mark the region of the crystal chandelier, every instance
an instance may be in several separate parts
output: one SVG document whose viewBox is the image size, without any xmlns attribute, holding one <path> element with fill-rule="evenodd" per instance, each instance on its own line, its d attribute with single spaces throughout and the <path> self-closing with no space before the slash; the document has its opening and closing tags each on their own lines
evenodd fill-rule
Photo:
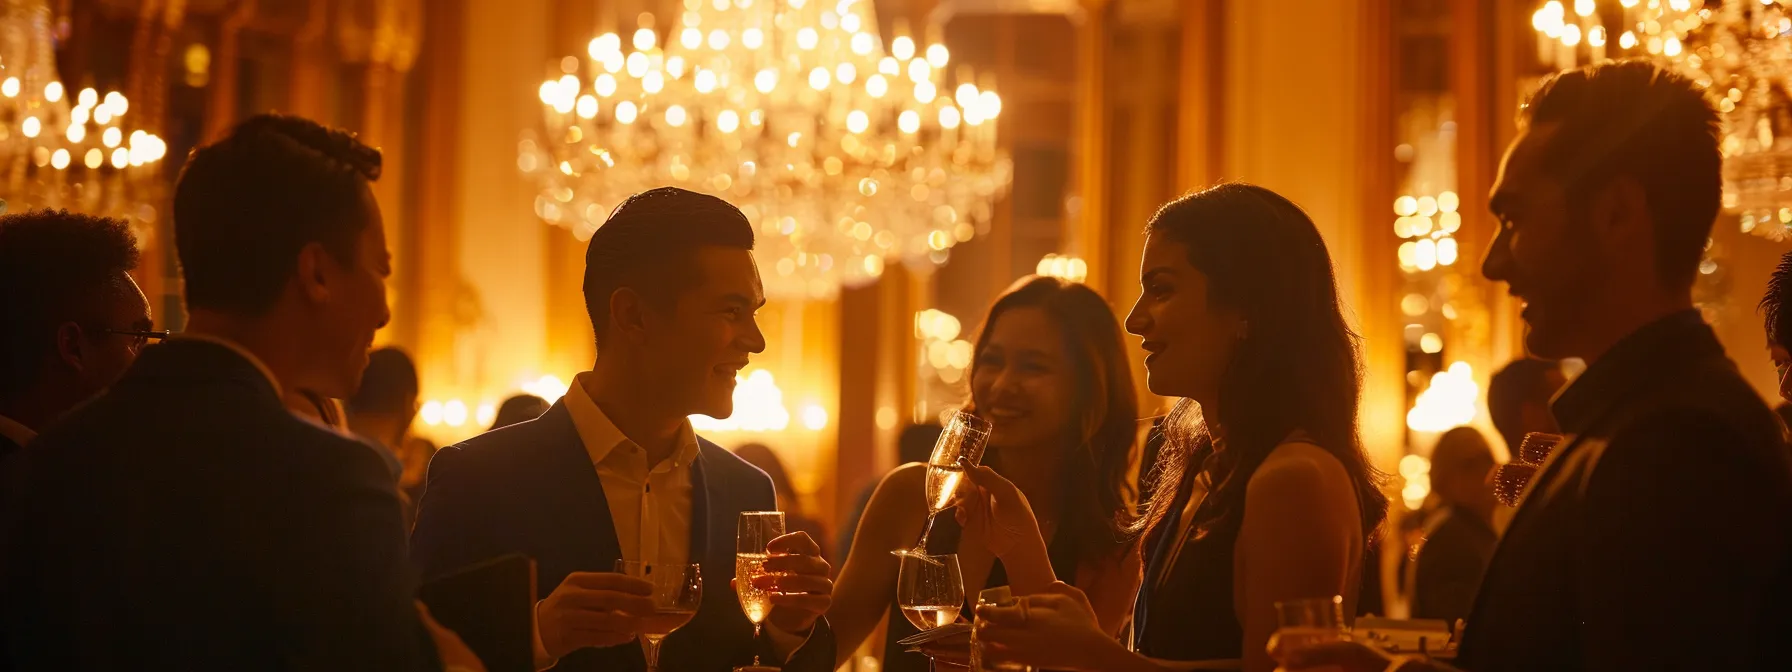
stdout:
<svg viewBox="0 0 1792 672">
<path fill-rule="evenodd" d="M 876 280 L 889 260 L 922 269 L 945 261 L 952 247 L 986 230 L 994 202 L 1011 184 L 1012 163 L 995 141 L 1001 98 L 963 66 L 948 76 L 949 53 L 941 43 L 922 47 L 899 30 L 886 52 L 877 32 L 871 0 L 685 0 L 677 28 L 661 36 L 646 13 L 627 43 L 614 33 L 591 40 L 586 60 L 568 56 L 561 64 L 563 75 L 540 85 L 546 135 L 526 134 L 520 145 L 519 168 L 538 179 L 537 215 L 586 239 L 627 195 L 666 184 L 714 194 L 739 206 L 758 231 L 757 254 L 768 295 L 788 298 L 827 298 L 840 289 Z"/>
<path fill-rule="evenodd" d="M 46 0 L 0 0 L 0 188 L 0 212 L 48 207 L 116 217 L 130 221 L 142 239 L 156 217 L 153 206 L 162 186 L 157 164 L 167 149 L 158 136 L 133 127 L 124 119 L 130 105 L 118 91 L 102 94 L 90 87 L 77 92 L 66 89 L 57 72 L 54 58 L 51 13 Z"/>
<path fill-rule="evenodd" d="M 1572 0 L 1573 16 L 1560 1 L 1550 0 L 1532 15 L 1533 26 L 1539 33 L 1539 55 L 1545 63 L 1562 68 L 1613 58 L 1652 57 L 1692 78 L 1711 92 L 1727 122 L 1722 140 L 1724 207 L 1740 216 L 1741 230 L 1781 241 L 1792 236 L 1792 13 L 1786 0 L 1732 0 L 1724 2 L 1689 0 L 1621 0 L 1596 3 L 1592 0 Z M 1618 23 L 1607 28 L 1607 18 L 1618 18 Z"/>
</svg>

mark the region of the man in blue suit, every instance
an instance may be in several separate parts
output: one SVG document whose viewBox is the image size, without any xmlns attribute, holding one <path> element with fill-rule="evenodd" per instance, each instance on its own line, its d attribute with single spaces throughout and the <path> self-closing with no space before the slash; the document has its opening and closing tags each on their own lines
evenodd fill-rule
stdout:
<svg viewBox="0 0 1792 672">
<path fill-rule="evenodd" d="M 694 620 L 664 640 L 659 667 L 682 672 L 723 672 L 759 657 L 786 670 L 824 672 L 835 667 L 834 641 L 822 616 L 831 602 L 829 568 L 814 541 L 800 532 L 774 539 L 759 585 L 775 592 L 764 639 L 756 640 L 733 590 L 736 521 L 740 512 L 776 509 L 773 486 L 768 476 L 693 432 L 688 415 L 730 416 L 736 374 L 766 345 L 754 316 L 765 300 L 753 256 L 753 228 L 740 211 L 720 199 L 674 188 L 660 188 L 633 196 L 616 209 L 587 246 L 584 291 L 599 350 L 593 370 L 577 375 L 565 396 L 541 417 L 443 449 L 433 459 L 413 534 L 413 555 L 427 578 L 506 553 L 522 552 L 538 562 L 537 647 L 537 665 L 567 672 L 644 669 L 640 618 L 653 610 L 647 582 L 613 573 L 617 560 L 700 564 L 706 590 Z"/>
</svg>

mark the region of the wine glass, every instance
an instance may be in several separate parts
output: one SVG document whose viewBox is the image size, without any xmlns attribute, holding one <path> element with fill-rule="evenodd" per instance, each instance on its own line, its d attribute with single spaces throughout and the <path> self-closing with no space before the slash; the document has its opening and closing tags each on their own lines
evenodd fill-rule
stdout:
<svg viewBox="0 0 1792 672">
<path fill-rule="evenodd" d="M 754 627 L 755 642 L 759 637 L 765 620 L 772 608 L 770 601 L 771 592 L 753 585 L 753 579 L 765 575 L 763 566 L 768 557 L 767 545 L 773 540 L 785 534 L 785 513 L 777 511 L 740 512 L 737 527 L 737 548 L 734 585 L 743 611 Z M 756 651 L 753 665 L 759 666 L 759 658 Z"/>
<path fill-rule="evenodd" d="M 702 602 L 702 581 L 700 565 L 694 564 L 651 563 L 627 560 L 617 560 L 616 571 L 625 575 L 645 579 L 652 584 L 653 591 L 651 597 L 656 608 L 654 613 L 643 619 L 642 637 L 647 641 L 647 664 L 649 672 L 657 672 L 660 647 L 664 638 L 689 622 L 697 612 Z"/>
<path fill-rule="evenodd" d="M 1269 641 L 1269 649 L 1279 655 L 1315 645 L 1347 640 L 1342 607 L 1342 596 L 1334 596 L 1326 598 L 1313 598 L 1274 602 L 1278 620 L 1278 628 Z"/>
<path fill-rule="evenodd" d="M 954 554 L 936 555 L 909 554 L 901 556 L 897 592 L 897 602 L 903 614 L 917 629 L 925 631 L 955 622 L 965 602 L 965 595 L 958 557 Z"/>
<path fill-rule="evenodd" d="M 987 421 L 973 414 L 962 410 L 954 413 L 938 439 L 929 460 L 925 485 L 928 510 L 928 515 L 922 535 L 912 549 L 893 551 L 896 556 L 930 558 L 926 553 L 927 541 L 937 516 L 950 507 L 956 488 L 964 476 L 964 467 L 960 466 L 961 458 L 973 467 L 979 463 L 986 447 L 991 427 Z"/>
</svg>

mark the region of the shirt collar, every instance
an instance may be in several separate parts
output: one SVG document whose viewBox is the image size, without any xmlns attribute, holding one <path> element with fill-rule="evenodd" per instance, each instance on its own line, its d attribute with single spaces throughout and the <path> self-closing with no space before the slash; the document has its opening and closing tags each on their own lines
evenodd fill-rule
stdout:
<svg viewBox="0 0 1792 672">
<path fill-rule="evenodd" d="M 240 344 L 226 338 L 214 335 L 194 332 L 183 332 L 170 337 L 174 339 L 204 342 L 224 347 L 234 352 L 248 361 L 265 377 L 272 387 L 277 397 L 283 398 L 284 394 L 279 381 L 270 368 L 251 351 Z"/>
<path fill-rule="evenodd" d="M 636 447 L 635 443 L 622 433 L 591 397 L 588 391 L 588 385 L 594 384 L 594 373 L 583 372 L 576 375 L 563 399 L 574 422 L 575 428 L 593 464 L 599 464 L 610 457 L 618 446 Z M 699 452 L 699 445 L 689 420 L 681 420 L 679 432 L 679 448 L 660 466 L 683 467 L 692 463 Z"/>
<path fill-rule="evenodd" d="M 1722 355 L 1722 347 L 1696 308 L 1676 312 L 1640 328 L 1620 340 L 1555 397 L 1550 407 L 1561 429 L 1570 434 L 1582 433 L 1612 404 L 1662 375 L 1665 369 L 1690 365 L 1712 354 Z"/>
<path fill-rule="evenodd" d="M 0 414 L 0 436 L 4 436 L 20 446 L 26 445 L 37 436 L 37 432 L 17 421 Z"/>
</svg>

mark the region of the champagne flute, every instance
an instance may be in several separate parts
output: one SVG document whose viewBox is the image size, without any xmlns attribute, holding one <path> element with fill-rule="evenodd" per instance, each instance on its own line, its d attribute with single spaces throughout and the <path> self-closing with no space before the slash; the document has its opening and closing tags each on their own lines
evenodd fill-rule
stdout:
<svg viewBox="0 0 1792 672">
<path fill-rule="evenodd" d="M 753 585 L 753 579 L 766 575 L 763 566 L 768 557 L 767 545 L 773 540 L 785 534 L 785 513 L 777 511 L 740 512 L 737 527 L 737 548 L 734 585 L 743 611 L 754 627 L 754 640 L 758 640 L 762 631 L 762 626 L 772 607 L 770 602 L 771 592 Z M 753 665 L 758 667 L 760 660 L 756 650 Z"/>
<path fill-rule="evenodd" d="M 648 563 L 628 560 L 617 560 L 616 572 L 650 581 L 653 587 L 652 598 L 656 608 L 655 613 L 643 619 L 642 637 L 647 642 L 646 653 L 648 672 L 657 672 L 660 646 L 666 636 L 687 624 L 696 614 L 702 602 L 702 581 L 700 565 L 694 564 Z"/>
<path fill-rule="evenodd" d="M 897 592 L 897 602 L 904 616 L 919 630 L 926 631 L 955 622 L 964 605 L 965 595 L 958 557 L 954 554 L 937 555 L 931 556 L 914 554 L 901 556 Z"/>
<path fill-rule="evenodd" d="M 1278 628 L 1269 641 L 1269 649 L 1279 656 L 1308 647 L 1331 642 L 1344 641 L 1348 638 L 1345 628 L 1341 596 L 1274 602 L 1278 620 Z"/>
<path fill-rule="evenodd" d="M 979 463 L 986 447 L 991 427 L 987 421 L 963 410 L 954 413 L 937 441 L 929 460 L 925 484 L 928 510 L 928 516 L 922 535 L 913 548 L 891 552 L 899 556 L 913 556 L 928 560 L 933 557 L 926 554 L 927 541 L 937 516 L 950 507 L 953 496 L 964 475 L 964 467 L 960 466 L 961 458 L 974 467 Z"/>
</svg>

